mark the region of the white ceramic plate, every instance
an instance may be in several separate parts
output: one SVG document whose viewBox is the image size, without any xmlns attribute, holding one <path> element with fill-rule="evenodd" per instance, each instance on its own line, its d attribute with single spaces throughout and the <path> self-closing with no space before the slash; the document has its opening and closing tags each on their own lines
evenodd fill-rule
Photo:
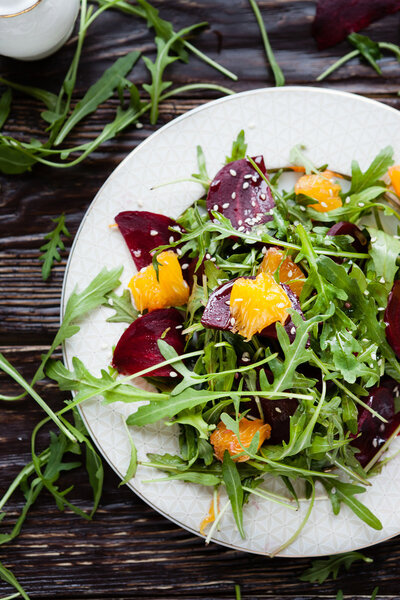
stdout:
<svg viewBox="0 0 400 600">
<path fill-rule="evenodd" d="M 400 160 L 400 114 L 387 106 L 350 94 L 313 88 L 288 87 L 256 90 L 217 100 L 187 113 L 160 129 L 133 151 L 111 175 L 96 196 L 83 220 L 72 248 L 64 282 L 62 308 L 75 285 L 82 289 L 102 267 L 124 266 L 122 281 L 125 286 L 135 271 L 132 259 L 118 230 L 108 228 L 121 210 L 142 209 L 176 217 L 202 193 L 201 187 L 192 183 L 175 184 L 152 191 L 152 186 L 187 176 L 196 171 L 196 145 L 200 144 L 205 152 L 208 170 L 211 176 L 220 169 L 238 131 L 245 129 L 249 154 L 263 154 L 269 168 L 288 164 L 289 151 L 296 143 L 304 144 L 311 159 L 318 164 L 328 163 L 333 170 L 349 172 L 351 160 L 356 158 L 364 170 L 382 147 L 391 144 L 396 150 L 396 161 Z M 361 499 L 382 521 L 383 529 L 377 532 L 364 524 L 344 505 L 338 517 L 333 515 L 329 501 L 321 495 L 301 536 L 281 554 L 294 557 L 333 554 L 371 545 L 400 533 L 400 460 L 395 459 L 386 465 L 381 474 L 373 479 L 373 485 Z M 307 502 L 302 503 L 301 511 L 296 512 L 254 497 L 244 508 L 245 540 L 240 538 L 229 510 L 225 513 L 220 531 L 213 538 L 215 542 L 248 552 L 270 554 L 291 537 L 305 515 Z M 200 522 L 208 512 L 211 496 L 211 489 L 183 482 L 147 483 L 143 480 L 161 477 L 161 472 L 139 466 L 137 476 L 128 484 L 138 495 L 167 518 L 198 535 Z M 90 399 L 81 408 L 83 418 L 100 451 L 118 474 L 123 477 L 129 463 L 129 444 L 122 422 L 135 408 L 119 403 L 104 407 L 99 399 Z M 126 325 L 105 322 L 110 310 L 101 307 L 82 322 L 80 332 L 65 343 L 65 363 L 70 369 L 72 356 L 78 356 L 93 373 L 109 365 L 112 345 L 117 342 Z M 147 452 L 174 453 L 178 450 L 176 429 L 159 423 L 145 428 L 131 428 L 140 459 L 145 461 Z"/>
</svg>

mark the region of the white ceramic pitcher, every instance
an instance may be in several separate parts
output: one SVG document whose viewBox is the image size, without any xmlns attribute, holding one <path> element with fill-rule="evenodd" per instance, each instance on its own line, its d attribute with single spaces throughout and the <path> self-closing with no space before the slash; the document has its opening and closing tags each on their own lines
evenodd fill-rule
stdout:
<svg viewBox="0 0 400 600">
<path fill-rule="evenodd" d="M 59 49 L 67 40 L 71 34 L 79 10 L 80 0 L 0 0 L 0 54 L 23 60 L 35 60 L 46 57 Z"/>
</svg>

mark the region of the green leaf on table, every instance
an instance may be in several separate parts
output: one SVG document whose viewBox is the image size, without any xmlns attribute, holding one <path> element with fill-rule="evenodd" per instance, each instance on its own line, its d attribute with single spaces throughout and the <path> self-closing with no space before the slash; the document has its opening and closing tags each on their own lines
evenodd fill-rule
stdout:
<svg viewBox="0 0 400 600">
<path fill-rule="evenodd" d="M 195 25 L 182 29 L 173 36 L 166 42 L 162 38 L 157 36 L 155 40 L 157 49 L 157 54 L 154 62 L 144 55 L 143 59 L 145 64 L 151 75 L 151 84 L 143 84 L 143 88 L 148 92 L 151 100 L 151 107 L 150 120 L 152 124 L 156 124 L 158 117 L 158 107 L 162 92 L 171 86 L 172 82 L 163 80 L 164 71 L 169 65 L 179 59 L 179 56 L 171 56 L 170 52 L 173 45 L 176 40 L 190 33 L 196 29 L 205 25 L 205 23 L 200 23 Z"/>
<path fill-rule="evenodd" d="M 225 161 L 226 164 L 246 157 L 247 149 L 247 143 L 245 143 L 245 134 L 244 130 L 241 130 L 232 145 L 231 154 L 230 156 L 226 156 Z"/>
<path fill-rule="evenodd" d="M 31 166 L 37 162 L 33 154 L 27 155 L 20 149 L 18 145 L 0 138 L 0 171 L 5 174 L 20 174 L 25 172 L 30 169 Z"/>
<path fill-rule="evenodd" d="M 222 476 L 231 505 L 233 514 L 240 534 L 243 540 L 245 536 L 243 526 L 243 491 L 239 474 L 235 463 L 230 456 L 228 451 L 225 450 L 222 466 Z"/>
<path fill-rule="evenodd" d="M 285 78 L 276 60 L 271 46 L 269 40 L 267 32 L 256 0 L 249 0 L 250 4 L 252 8 L 258 24 L 263 42 L 266 55 L 268 61 L 274 76 L 276 86 L 283 86 L 285 83 Z"/>
<path fill-rule="evenodd" d="M 77 104 L 58 134 L 54 144 L 56 146 L 60 144 L 70 132 L 82 119 L 96 110 L 98 106 L 110 98 L 120 83 L 131 70 L 140 56 L 140 52 L 132 51 L 126 55 L 117 59 L 113 65 L 107 69 L 99 79 L 88 90 L 84 96 Z"/>
<path fill-rule="evenodd" d="M 16 589 L 18 593 L 17 595 L 21 595 L 24 600 L 31 600 L 27 594 L 17 580 L 13 573 L 8 569 L 0 562 L 0 579 L 12 586 Z M 12 598 L 16 597 L 18 596 L 12 596 Z"/>
<path fill-rule="evenodd" d="M 40 247 L 40 251 L 44 253 L 40 255 L 39 260 L 43 261 L 42 270 L 42 277 L 45 282 L 50 275 L 52 267 L 55 261 L 59 262 L 61 258 L 59 251 L 65 250 L 65 247 L 61 237 L 63 235 L 70 238 L 70 234 L 65 224 L 65 215 L 63 214 L 59 217 L 51 220 L 57 225 L 53 230 L 43 237 L 47 241 L 44 245 Z"/>
<path fill-rule="evenodd" d="M 50 110 L 55 110 L 57 103 L 57 95 L 53 93 L 43 89 L 34 87 L 15 83 L 4 78 L 0 76 L 0 84 L 4 84 L 13 89 L 21 92 L 40 101 Z"/>
<path fill-rule="evenodd" d="M 12 98 L 12 94 L 11 89 L 7 89 L 0 98 L 0 132 L 3 127 L 9 115 L 10 111 Z"/>
<path fill-rule="evenodd" d="M 356 33 L 351 33 L 347 38 L 351 45 L 353 45 L 360 52 L 362 56 L 374 69 L 379 75 L 382 75 L 382 72 L 376 61 L 383 57 L 378 43 L 373 41 L 367 36 Z"/>
<path fill-rule="evenodd" d="M 372 563 L 374 560 L 364 555 L 360 552 L 346 552 L 348 553 L 338 554 L 325 559 L 312 560 L 312 566 L 308 569 L 300 576 L 299 580 L 313 583 L 317 582 L 321 584 L 331 577 L 336 580 L 339 570 L 343 567 L 348 571 L 353 563 L 361 560 L 367 563 Z"/>
<path fill-rule="evenodd" d="M 369 253 L 372 259 L 375 272 L 378 279 L 383 278 L 384 282 L 391 288 L 398 269 L 396 262 L 400 254 L 400 241 L 396 239 L 393 235 L 390 235 L 383 231 L 372 227 L 368 227 L 371 238 Z"/>
<path fill-rule="evenodd" d="M 393 163 L 393 149 L 391 146 L 387 146 L 382 149 L 372 162 L 368 168 L 363 174 L 357 161 L 353 160 L 351 167 L 352 173 L 351 186 L 350 190 L 347 194 L 347 196 L 351 196 L 352 194 L 359 193 L 369 187 L 382 183 L 380 180 L 386 173 L 388 169 Z"/>
<path fill-rule="evenodd" d="M 124 322 L 130 324 L 137 319 L 139 312 L 133 307 L 130 291 L 126 288 L 120 296 L 113 291 L 106 295 L 106 302 L 102 305 L 115 311 L 113 315 L 107 318 L 107 322 Z"/>
</svg>

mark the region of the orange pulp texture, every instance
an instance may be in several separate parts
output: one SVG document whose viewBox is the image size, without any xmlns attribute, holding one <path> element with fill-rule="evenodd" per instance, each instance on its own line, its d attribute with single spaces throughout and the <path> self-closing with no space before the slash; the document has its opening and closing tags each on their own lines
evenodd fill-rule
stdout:
<svg viewBox="0 0 400 600">
<path fill-rule="evenodd" d="M 267 251 L 259 268 L 258 273 L 262 272 L 274 275 L 277 271 L 277 277 L 280 283 L 286 283 L 297 296 L 300 296 L 305 280 L 304 272 L 292 261 L 290 257 L 285 257 L 285 253 L 277 248 L 271 246 Z"/>
<path fill-rule="evenodd" d="M 157 258 L 159 265 L 159 279 L 158 281 L 154 267 L 151 265 L 142 269 L 135 275 L 131 279 L 128 286 L 132 293 L 137 309 L 141 312 L 146 309 L 150 312 L 156 309 L 183 305 L 187 303 L 189 296 L 189 286 L 183 278 L 181 267 L 179 263 L 178 257 L 173 251 L 167 251 L 161 253 Z"/>
<path fill-rule="evenodd" d="M 284 290 L 269 273 L 260 272 L 254 280 L 244 278 L 240 278 L 233 283 L 230 299 L 230 309 L 232 330 L 238 333 L 247 339 L 251 339 L 254 334 L 260 332 L 266 327 L 279 320 L 282 324 L 286 321 L 288 314 L 287 309 L 291 307 L 291 301 Z"/>
<path fill-rule="evenodd" d="M 249 420 L 243 416 L 239 423 L 239 434 L 241 446 L 237 437 L 234 432 L 228 429 L 222 421 L 219 422 L 217 427 L 210 436 L 210 441 L 214 448 L 214 453 L 217 459 L 222 462 L 225 450 L 232 456 L 243 451 L 241 445 L 245 448 L 249 447 L 254 436 L 258 431 L 260 434 L 259 442 L 257 450 L 261 447 L 265 440 L 270 438 L 271 428 L 269 424 L 265 424 L 261 419 Z M 243 455 L 232 459 L 236 462 L 243 462 L 249 460 L 249 455 Z"/>
<path fill-rule="evenodd" d="M 319 174 L 304 175 L 295 183 L 295 194 L 303 194 L 317 201 L 317 204 L 312 204 L 308 206 L 319 212 L 327 212 L 342 206 L 342 202 L 339 196 L 341 189 L 340 185 L 334 182 L 334 178 L 336 175 L 330 171 L 325 171 Z"/>
<path fill-rule="evenodd" d="M 388 173 L 391 181 L 391 183 L 396 193 L 396 194 L 400 196 L 400 165 L 394 165 L 388 169 Z"/>
</svg>

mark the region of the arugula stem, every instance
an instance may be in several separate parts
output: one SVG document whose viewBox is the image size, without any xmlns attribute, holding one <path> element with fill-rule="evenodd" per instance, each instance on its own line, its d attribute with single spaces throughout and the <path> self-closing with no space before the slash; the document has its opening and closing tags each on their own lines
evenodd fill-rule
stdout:
<svg viewBox="0 0 400 600">
<path fill-rule="evenodd" d="M 20 484 L 22 480 L 31 475 L 36 470 L 32 462 L 25 466 L 15 478 L 11 484 L 8 488 L 6 493 L 3 496 L 0 501 L 0 510 L 3 508 L 9 499 L 16 490 Z M 48 459 L 50 454 L 50 450 L 46 449 L 39 457 L 41 464 L 46 463 Z"/>
<path fill-rule="evenodd" d="M 359 55 L 360 55 L 360 51 L 358 50 L 354 50 L 342 57 L 328 68 L 316 78 L 316 81 L 321 81 L 327 77 L 334 71 L 336 70 L 344 64 Z"/>
<path fill-rule="evenodd" d="M 47 414 L 50 418 L 64 434 L 67 438 L 74 442 L 78 441 L 70 432 L 62 423 L 58 417 L 41 397 L 28 383 L 12 366 L 0 352 L 0 368 L 19 384 L 39 405 Z"/>
<path fill-rule="evenodd" d="M 276 495 L 270 493 L 265 490 L 260 490 L 256 488 L 253 489 L 242 485 L 242 489 L 247 492 L 255 495 L 262 498 L 290 509 L 291 510 L 298 511 L 297 507 L 293 505 L 283 501 Z"/>
<path fill-rule="evenodd" d="M 230 500 L 227 501 L 227 502 L 219 512 L 214 521 L 205 540 L 205 544 L 207 545 L 210 543 L 211 539 L 221 520 L 223 516 L 230 504 Z"/>
<path fill-rule="evenodd" d="M 383 49 L 388 50 L 394 53 L 399 62 L 400 62 L 400 50 L 399 46 L 396 45 L 391 43 L 385 42 L 378 42 L 379 49 Z"/>
<path fill-rule="evenodd" d="M 234 81 L 237 81 L 238 79 L 237 75 L 236 75 L 229 70 L 218 63 L 206 55 L 186 40 L 182 40 L 185 47 L 198 57 L 204 62 L 223 74 Z"/>
<path fill-rule="evenodd" d="M 400 432 L 400 423 L 390 436 L 372 458 L 369 462 L 364 469 L 366 473 L 372 468 L 383 454 L 388 448 L 392 442 L 397 436 Z"/>
<path fill-rule="evenodd" d="M 312 479 L 308 481 L 312 487 L 312 494 L 306 514 L 300 526 L 290 538 L 283 544 L 277 549 L 271 553 L 271 559 L 275 556 L 280 553 L 294 542 L 299 536 L 308 521 L 315 503 L 315 485 Z"/>
<path fill-rule="evenodd" d="M 273 73 L 275 80 L 275 86 L 283 86 L 285 83 L 285 79 L 281 69 L 278 64 L 276 60 L 271 46 L 269 40 L 261 14 L 258 6 L 255 0 L 249 0 L 251 6 L 257 21 L 259 27 L 268 61 Z"/>
<path fill-rule="evenodd" d="M 333 465 L 340 469 L 353 478 L 356 479 L 366 486 L 371 486 L 372 484 L 370 482 L 360 475 L 355 471 L 348 467 L 339 460 L 335 458 L 328 452 L 326 452 L 326 456 L 331 460 Z"/>
</svg>

